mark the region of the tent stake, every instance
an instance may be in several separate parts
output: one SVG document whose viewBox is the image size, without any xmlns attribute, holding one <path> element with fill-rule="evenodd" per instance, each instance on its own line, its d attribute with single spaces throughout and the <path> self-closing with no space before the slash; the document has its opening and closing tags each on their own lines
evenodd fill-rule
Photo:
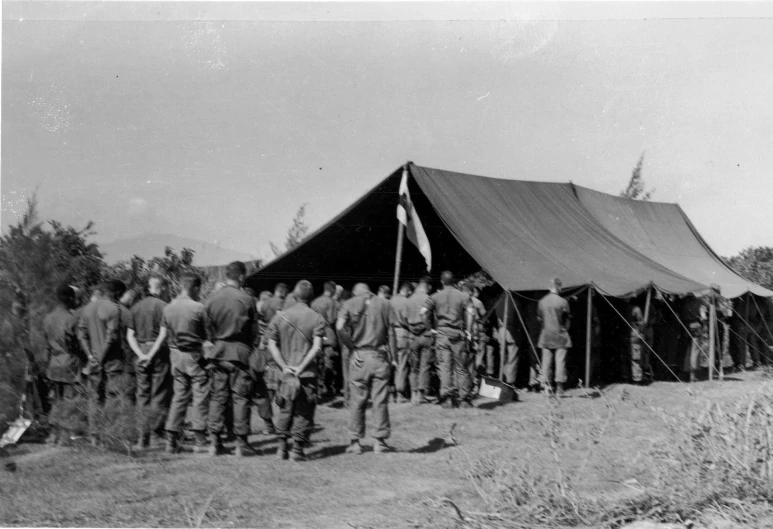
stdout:
<svg viewBox="0 0 773 529">
<path fill-rule="evenodd" d="M 585 388 L 589 388 L 589 385 L 591 373 L 591 346 L 592 324 L 592 305 L 593 285 L 591 284 L 588 289 L 587 300 L 587 315 L 586 338 L 586 351 L 585 374 Z"/>
</svg>

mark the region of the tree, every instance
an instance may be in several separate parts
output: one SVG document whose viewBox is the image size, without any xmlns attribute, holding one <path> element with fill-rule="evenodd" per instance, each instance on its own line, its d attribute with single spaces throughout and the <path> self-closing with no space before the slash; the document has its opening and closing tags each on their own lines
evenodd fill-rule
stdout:
<svg viewBox="0 0 773 529">
<path fill-rule="evenodd" d="M 106 275 L 124 282 L 128 287 L 141 290 L 145 288 L 151 274 L 156 273 L 165 277 L 169 283 L 170 289 L 169 295 L 175 295 L 179 290 L 179 280 L 183 273 L 191 271 L 201 276 L 205 283 L 208 277 L 205 271 L 193 265 L 194 250 L 187 248 L 183 248 L 178 256 L 171 247 L 165 247 L 164 257 L 154 257 L 146 261 L 141 257 L 135 255 L 131 260 L 120 262 L 108 267 Z"/>
<path fill-rule="evenodd" d="M 725 259 L 729 266 L 745 279 L 769 289 L 773 289 L 773 247 L 767 247 L 763 246 L 757 247 L 752 246 L 741 251 L 738 255 Z"/>
<path fill-rule="evenodd" d="M 51 220 L 47 225 L 39 217 L 36 193 L 27 200 L 27 209 L 15 226 L 9 226 L 8 233 L 0 237 L 0 351 L 0 405 L 17 402 L 13 397 L 20 389 L 17 383 L 19 374 L 23 372 L 28 354 L 34 358 L 41 368 L 47 361 L 45 343 L 41 331 L 43 318 L 53 305 L 57 286 L 64 282 L 88 290 L 101 280 L 104 264 L 96 244 L 87 240 L 93 234 L 91 222 L 80 230 Z M 6 415 L 8 410 L 0 409 L 0 416 Z"/>
<path fill-rule="evenodd" d="M 291 250 L 301 244 L 308 234 L 309 228 L 305 221 L 306 209 L 309 203 L 303 203 L 293 218 L 293 224 L 288 230 L 284 249 L 282 249 L 272 242 L 268 242 L 275 257 L 277 257 Z"/>
<path fill-rule="evenodd" d="M 632 175 L 625 190 L 620 193 L 621 197 L 630 199 L 646 201 L 650 199 L 652 194 L 654 193 L 654 189 L 645 192 L 645 186 L 641 176 L 644 154 L 643 152 L 641 156 L 632 172 Z"/>
</svg>

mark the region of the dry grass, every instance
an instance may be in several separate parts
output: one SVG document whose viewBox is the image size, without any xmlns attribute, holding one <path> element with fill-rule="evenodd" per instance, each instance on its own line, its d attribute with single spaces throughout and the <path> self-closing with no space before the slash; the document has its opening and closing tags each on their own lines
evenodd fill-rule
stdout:
<svg viewBox="0 0 773 529">
<path fill-rule="evenodd" d="M 607 388 L 601 397 L 573 390 L 573 398 L 550 401 L 529 393 L 522 402 L 500 407 L 488 405 L 471 410 L 443 410 L 436 406 L 392 406 L 393 444 L 399 452 L 380 457 L 368 452 L 359 457 L 342 454 L 348 439 L 346 410 L 320 407 L 309 463 L 293 464 L 274 460 L 275 440 L 257 435 L 252 440 L 265 455 L 238 460 L 227 456 L 214 459 L 189 453 L 171 456 L 155 450 L 132 457 L 78 446 L 71 448 L 29 447 L 15 458 L 20 470 L 0 480 L 0 518 L 5 525 L 154 526 L 299 528 L 303 527 L 448 527 L 481 528 L 582 526 L 587 527 L 617 527 L 630 520 L 645 518 L 662 521 L 729 519 L 751 528 L 771 526 L 768 426 L 773 397 L 767 381 L 758 373 L 750 373 L 738 381 L 688 386 L 660 382 L 646 388 L 621 385 Z"/>
</svg>

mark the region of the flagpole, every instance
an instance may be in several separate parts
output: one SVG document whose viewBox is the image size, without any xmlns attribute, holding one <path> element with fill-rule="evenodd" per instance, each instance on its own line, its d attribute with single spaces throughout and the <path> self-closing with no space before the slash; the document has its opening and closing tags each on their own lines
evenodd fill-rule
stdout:
<svg viewBox="0 0 773 529">
<path fill-rule="evenodd" d="M 398 218 L 398 229 L 397 242 L 395 266 L 392 294 L 396 295 L 398 291 L 398 287 L 401 267 L 404 233 L 405 226 Z M 403 169 L 402 179 L 407 179 L 408 168 L 407 163 Z"/>
</svg>

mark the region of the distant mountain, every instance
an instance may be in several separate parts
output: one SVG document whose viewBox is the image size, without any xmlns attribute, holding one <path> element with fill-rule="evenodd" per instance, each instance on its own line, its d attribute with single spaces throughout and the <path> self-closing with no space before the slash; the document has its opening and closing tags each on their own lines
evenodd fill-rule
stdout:
<svg viewBox="0 0 773 529">
<path fill-rule="evenodd" d="M 169 246 L 178 254 L 184 247 L 195 251 L 193 265 L 200 266 L 207 266 L 224 265 L 236 260 L 243 261 L 250 261 L 256 258 L 248 254 L 220 247 L 214 244 L 194 239 L 167 234 L 153 233 L 147 233 L 136 237 L 121 239 L 108 243 L 99 243 L 99 248 L 105 256 L 105 260 L 111 264 L 124 260 L 130 260 L 135 254 L 146 259 L 163 256 L 165 247 Z"/>
</svg>

